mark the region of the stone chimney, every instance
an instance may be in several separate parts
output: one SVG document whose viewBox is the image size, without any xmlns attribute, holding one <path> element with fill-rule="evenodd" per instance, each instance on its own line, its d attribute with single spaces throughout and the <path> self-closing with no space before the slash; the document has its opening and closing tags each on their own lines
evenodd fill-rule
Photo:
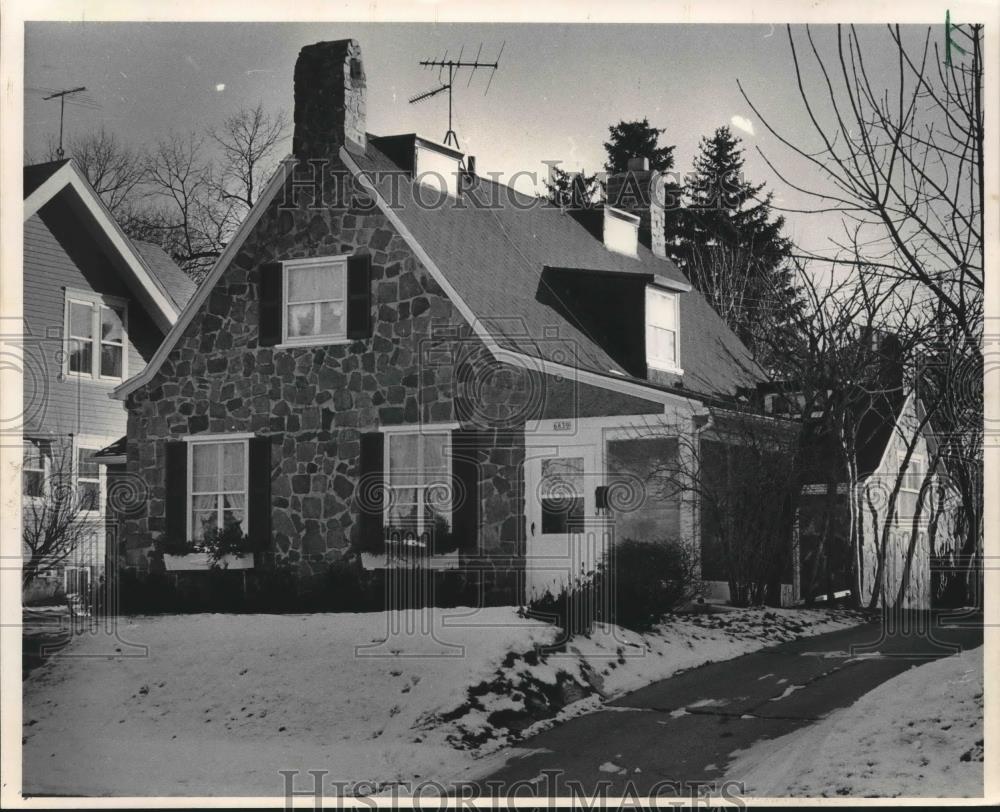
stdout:
<svg viewBox="0 0 1000 812">
<path fill-rule="evenodd" d="M 304 160 L 324 157 L 336 152 L 342 146 L 353 152 L 364 152 L 366 148 L 366 82 L 360 47 L 355 39 L 321 42 L 302 48 L 297 59 L 294 75 L 294 125 L 293 150 L 295 157 Z"/>
<path fill-rule="evenodd" d="M 648 247 L 657 257 L 666 258 L 665 235 L 665 198 L 664 177 L 658 172 L 650 171 L 647 158 L 631 158 L 626 173 L 609 174 L 606 181 L 606 205 L 631 213 L 639 217 L 639 241 Z"/>
</svg>

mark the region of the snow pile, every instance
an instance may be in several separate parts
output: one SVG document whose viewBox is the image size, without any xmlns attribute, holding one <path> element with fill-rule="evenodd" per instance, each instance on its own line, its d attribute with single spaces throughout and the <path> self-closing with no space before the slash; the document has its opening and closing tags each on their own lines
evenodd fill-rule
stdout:
<svg viewBox="0 0 1000 812">
<path fill-rule="evenodd" d="M 854 625 L 857 616 L 829 611 L 753 610 L 675 617 L 651 634 L 639 635 L 610 625 L 561 646 L 556 627 L 518 615 L 514 607 L 391 613 L 285 615 L 185 615 L 123 619 L 111 634 L 79 634 L 68 648 L 36 670 L 24 684 L 24 789 L 36 793 L 131 795 L 281 796 L 286 783 L 279 770 L 298 770 L 295 789 L 312 789 L 310 770 L 323 770 L 326 794 L 373 793 L 397 784 L 452 780 L 470 769 L 478 756 L 558 720 L 594 710 L 606 699 L 702 663 L 730 658 L 774 643 Z M 129 656 L 140 646 L 148 647 L 148 656 Z"/>
<path fill-rule="evenodd" d="M 746 782 L 748 793 L 758 796 L 859 797 L 982 797 L 984 792 L 983 731 L 983 647 L 912 668 L 877 687 L 852 706 L 836 712 L 821 722 L 772 741 L 763 742 L 739 754 L 727 772 L 727 779 Z"/>
</svg>

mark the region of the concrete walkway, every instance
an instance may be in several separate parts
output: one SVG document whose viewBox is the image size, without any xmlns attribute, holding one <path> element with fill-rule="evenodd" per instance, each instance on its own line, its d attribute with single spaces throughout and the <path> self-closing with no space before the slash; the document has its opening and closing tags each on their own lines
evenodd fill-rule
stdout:
<svg viewBox="0 0 1000 812">
<path fill-rule="evenodd" d="M 574 719 L 542 733 L 506 752 L 506 765 L 478 783 L 482 794 L 497 794 L 518 781 L 517 796 L 574 795 L 615 797 L 632 793 L 667 800 L 673 796 L 690 797 L 701 789 L 736 796 L 741 789 L 721 784 L 732 754 L 762 739 L 778 737 L 814 722 L 837 708 L 848 706 L 874 687 L 909 668 L 982 644 L 982 618 L 923 614 L 904 617 L 911 628 L 887 628 L 883 621 L 775 646 L 728 661 L 706 665 L 647 686 L 610 703 L 604 710 Z"/>
</svg>

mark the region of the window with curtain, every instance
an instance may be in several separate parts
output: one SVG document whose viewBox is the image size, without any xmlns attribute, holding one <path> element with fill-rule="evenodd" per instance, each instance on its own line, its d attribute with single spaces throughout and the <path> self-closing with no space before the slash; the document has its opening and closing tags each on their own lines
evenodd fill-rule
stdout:
<svg viewBox="0 0 1000 812">
<path fill-rule="evenodd" d="M 312 260 L 285 262 L 284 267 L 284 342 L 289 343 L 314 343 L 318 340 L 334 340 L 346 338 L 346 260 L 325 258 L 320 261 Z"/>
<path fill-rule="evenodd" d="M 385 525 L 390 536 L 395 533 L 404 538 L 419 539 L 434 528 L 436 520 L 451 523 L 452 501 L 450 469 L 450 432 L 432 433 L 411 433 L 391 432 L 386 435 L 386 471 L 387 495 Z"/>
<path fill-rule="evenodd" d="M 238 524 L 244 533 L 248 532 L 247 521 L 247 468 L 248 444 L 245 440 L 216 442 L 212 441 L 192 442 L 189 449 L 189 526 L 190 540 L 196 542 L 203 538 L 208 531 L 217 529 L 223 531 Z"/>
</svg>

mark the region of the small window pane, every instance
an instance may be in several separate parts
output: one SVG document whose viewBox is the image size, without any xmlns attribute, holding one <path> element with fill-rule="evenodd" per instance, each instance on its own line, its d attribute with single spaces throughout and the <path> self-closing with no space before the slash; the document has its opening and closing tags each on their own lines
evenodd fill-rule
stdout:
<svg viewBox="0 0 1000 812">
<path fill-rule="evenodd" d="M 87 511 L 100 511 L 100 489 L 99 482 L 89 481 L 78 482 L 78 494 L 80 510 Z"/>
<path fill-rule="evenodd" d="M 392 485 L 415 483 L 419 480 L 418 463 L 418 434 L 389 434 L 389 478 Z"/>
<path fill-rule="evenodd" d="M 675 317 L 675 300 L 673 294 L 666 294 L 656 291 L 651 291 L 648 301 L 648 308 L 647 319 L 649 324 L 669 330 L 676 330 Z"/>
<path fill-rule="evenodd" d="M 122 378 L 122 366 L 123 348 L 119 346 L 103 344 L 101 348 L 101 366 L 100 375 L 107 377 Z"/>
<path fill-rule="evenodd" d="M 446 454 L 448 439 L 446 435 L 423 435 L 424 449 L 423 468 L 425 472 L 432 473 L 448 472 L 448 462 Z"/>
<path fill-rule="evenodd" d="M 124 332 L 124 322 L 123 312 L 116 308 L 102 307 L 101 312 L 101 325 L 102 341 L 122 344 Z"/>
<path fill-rule="evenodd" d="M 344 307 L 342 302 L 328 302 L 319 305 L 320 319 L 320 325 L 319 334 L 324 335 L 337 335 L 345 332 L 343 313 Z"/>
<path fill-rule="evenodd" d="M 242 491 L 244 486 L 244 447 L 242 443 L 227 443 L 222 445 L 223 460 L 222 481 L 222 491 Z"/>
<path fill-rule="evenodd" d="M 213 444 L 199 444 L 192 445 L 192 489 L 194 493 L 216 491 L 218 483 L 218 446 Z"/>
<path fill-rule="evenodd" d="M 71 337 L 93 340 L 93 307 L 88 304 L 70 302 L 70 323 L 69 328 Z"/>
<path fill-rule="evenodd" d="M 218 511 L 214 508 L 209 511 L 195 511 L 192 524 L 193 532 L 192 542 L 202 539 L 207 532 L 218 527 Z"/>
<path fill-rule="evenodd" d="M 23 491 L 24 495 L 29 497 L 40 498 L 44 496 L 44 472 L 29 470 L 25 469 L 23 472 Z"/>
<path fill-rule="evenodd" d="M 97 478 L 99 475 L 100 466 L 94 458 L 95 449 L 85 448 L 78 448 L 78 476 L 82 478 Z"/>
<path fill-rule="evenodd" d="M 244 524 L 245 510 L 245 496 L 242 494 L 230 494 L 222 497 L 223 501 L 223 524 L 224 528 L 229 528 L 235 525 L 241 526 Z"/>
<path fill-rule="evenodd" d="M 316 316 L 316 306 L 311 304 L 293 305 L 288 307 L 288 337 L 316 336 L 319 332 Z"/>
<path fill-rule="evenodd" d="M 71 372 L 87 374 L 92 374 L 92 343 L 89 341 L 83 341 L 71 340 L 69 343 L 69 352 L 68 367 Z"/>
<path fill-rule="evenodd" d="M 343 299 L 343 269 L 338 266 L 289 268 L 287 272 L 288 276 L 288 303 L 325 301 L 336 299 Z"/>
</svg>

